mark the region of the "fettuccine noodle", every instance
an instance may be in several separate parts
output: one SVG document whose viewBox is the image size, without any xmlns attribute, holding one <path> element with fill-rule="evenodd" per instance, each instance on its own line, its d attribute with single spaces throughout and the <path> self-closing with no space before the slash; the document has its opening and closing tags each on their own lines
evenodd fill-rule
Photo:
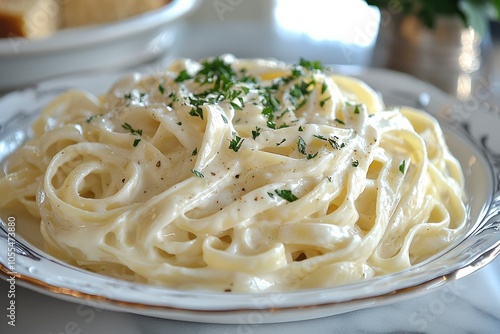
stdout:
<svg viewBox="0 0 500 334">
<path fill-rule="evenodd" d="M 467 218 L 461 166 L 448 150 L 439 123 L 425 112 L 407 107 L 387 108 L 375 91 L 358 79 L 333 74 L 323 69 L 320 63 L 301 60 L 299 64 L 289 65 L 270 60 L 242 60 L 224 56 L 198 62 L 186 59 L 176 60 L 167 71 L 153 75 L 133 74 L 121 77 L 103 97 L 80 91 L 70 91 L 62 94 L 46 107 L 33 125 L 33 138 L 10 157 L 5 166 L 5 176 L 0 181 L 0 207 L 4 210 L 21 206 L 40 221 L 40 229 L 48 251 L 64 261 L 101 273 L 128 280 L 176 288 L 242 292 L 285 291 L 336 286 L 404 270 L 443 250 L 464 230 Z"/>
</svg>

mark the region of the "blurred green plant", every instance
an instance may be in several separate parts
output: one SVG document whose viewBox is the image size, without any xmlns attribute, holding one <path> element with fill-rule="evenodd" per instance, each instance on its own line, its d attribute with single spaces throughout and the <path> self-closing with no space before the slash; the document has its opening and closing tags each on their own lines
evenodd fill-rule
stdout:
<svg viewBox="0 0 500 334">
<path fill-rule="evenodd" d="M 365 0 L 367 4 L 378 7 L 379 9 L 388 10 L 391 14 L 414 15 L 418 17 L 423 23 L 431 29 L 433 28 L 437 17 L 442 16 L 457 16 L 461 18 L 466 27 L 471 27 L 484 36 L 489 30 L 489 24 L 490 20 L 500 20 L 500 0 Z"/>
</svg>

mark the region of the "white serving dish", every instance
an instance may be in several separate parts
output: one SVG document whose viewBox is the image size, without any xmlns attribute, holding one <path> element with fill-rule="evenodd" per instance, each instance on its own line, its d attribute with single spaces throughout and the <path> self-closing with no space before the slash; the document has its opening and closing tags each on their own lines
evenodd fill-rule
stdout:
<svg viewBox="0 0 500 334">
<path fill-rule="evenodd" d="M 166 53 L 173 45 L 184 18 L 199 5 L 200 0 L 173 0 L 161 8 L 126 19 L 106 24 L 67 29 L 63 29 L 48 37 L 39 39 L 9 38 L 0 39 L 0 92 L 32 84 L 41 80 L 64 74 L 97 70 L 113 70 L 137 65 L 154 59 Z"/>
<path fill-rule="evenodd" d="M 470 199 L 470 220 L 467 232 L 442 252 L 422 263 L 401 272 L 339 287 L 282 293 L 236 294 L 178 290 L 131 283 L 89 272 L 66 264 L 50 256 L 37 246 L 37 229 L 24 230 L 18 229 L 16 247 L 17 251 L 15 273 L 10 273 L 6 253 L 0 252 L 0 273 L 6 278 L 14 276 L 17 284 L 54 297 L 107 309 L 178 320 L 217 323 L 261 323 L 284 322 L 318 318 L 391 303 L 415 297 L 473 273 L 493 260 L 500 252 L 500 154 L 499 137 L 500 120 L 498 116 L 479 109 L 470 114 L 461 103 L 433 87 L 411 77 L 386 70 L 347 67 L 337 69 L 341 72 L 359 77 L 380 92 L 389 104 L 416 104 L 419 96 L 425 95 L 425 109 L 440 119 L 451 151 L 459 160 L 464 170 L 466 191 Z M 36 88 L 11 93 L 0 100 L 0 108 L 10 112 L 0 116 L 0 161 L 24 140 L 28 125 L 44 104 L 60 92 L 70 88 L 78 87 L 102 94 L 116 78 L 116 74 L 101 74 L 74 78 L 66 78 L 44 83 Z M 6 226 L 0 223 L 0 249 L 7 249 Z"/>
</svg>

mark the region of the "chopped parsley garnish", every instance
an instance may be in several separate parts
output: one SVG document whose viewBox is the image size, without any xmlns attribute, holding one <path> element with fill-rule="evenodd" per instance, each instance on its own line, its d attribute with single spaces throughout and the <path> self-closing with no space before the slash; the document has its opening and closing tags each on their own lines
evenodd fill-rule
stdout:
<svg viewBox="0 0 500 334">
<path fill-rule="evenodd" d="M 360 113 L 359 106 L 360 105 L 356 105 L 354 111 L 355 114 L 359 114 Z"/>
<path fill-rule="evenodd" d="M 295 98 L 297 99 L 303 96 L 303 93 L 301 91 L 299 86 L 297 85 L 295 85 L 290 91 L 290 95 Z"/>
<path fill-rule="evenodd" d="M 299 126 L 298 130 L 299 132 L 303 132 L 303 127 L 301 126 Z"/>
<path fill-rule="evenodd" d="M 238 152 L 238 151 L 241 147 L 244 141 L 244 139 L 238 136 L 235 136 L 230 142 L 230 144 L 228 148 L 233 150 L 234 152 Z"/>
<path fill-rule="evenodd" d="M 321 140 L 325 141 L 328 139 L 324 137 L 325 136 L 319 135 L 312 135 L 315 137 Z"/>
<path fill-rule="evenodd" d="M 328 142 L 332 147 L 333 148 L 338 150 L 342 148 L 343 146 L 338 143 L 336 139 L 338 139 L 338 137 L 335 137 L 335 139 L 330 138 L 329 137 Z"/>
<path fill-rule="evenodd" d="M 159 92 L 163 95 L 165 92 L 165 88 L 163 84 L 164 83 L 159 83 L 158 88 Z"/>
<path fill-rule="evenodd" d="M 335 118 L 334 121 L 340 124 L 345 125 L 345 122 L 339 119 Z"/>
<path fill-rule="evenodd" d="M 241 106 L 234 102 L 230 102 L 230 105 L 236 110 L 243 110 L 243 108 Z"/>
<path fill-rule="evenodd" d="M 264 107 L 262 111 L 262 115 L 268 119 L 268 124 L 274 124 L 275 129 L 274 117 L 275 113 L 280 109 L 280 103 L 272 93 L 270 90 L 265 91 L 262 95 L 261 93 L 262 101 Z M 272 127 L 268 125 L 269 127 L 273 128 L 273 127 Z"/>
<path fill-rule="evenodd" d="M 279 128 L 280 129 L 289 127 L 290 126 L 286 123 L 284 123 L 280 125 Z"/>
<path fill-rule="evenodd" d="M 197 146 L 192 152 L 192 156 L 196 156 L 198 153 L 198 151 Z"/>
<path fill-rule="evenodd" d="M 297 147 L 299 152 L 305 155 L 307 154 L 306 149 L 306 144 L 304 140 L 300 135 L 298 138 L 297 145 Z"/>
<path fill-rule="evenodd" d="M 307 98 L 303 98 L 301 101 L 296 107 L 297 110 L 303 107 L 307 102 L 308 101 Z"/>
<path fill-rule="evenodd" d="M 274 198 L 274 194 L 270 192 L 267 192 L 268 196 L 272 198 Z"/>
<path fill-rule="evenodd" d="M 218 92 L 225 91 L 229 90 L 233 85 L 236 74 L 232 68 L 230 64 L 225 63 L 223 59 L 219 58 L 215 58 L 211 60 L 207 60 L 202 62 L 202 69 L 197 73 L 195 77 L 195 81 L 205 84 L 213 83 L 212 91 Z"/>
<path fill-rule="evenodd" d="M 85 122 L 88 123 L 92 122 L 95 117 L 101 117 L 104 115 L 102 114 L 98 114 L 96 115 L 92 115 L 87 118 Z"/>
<path fill-rule="evenodd" d="M 252 138 L 255 140 L 260 134 L 261 128 L 256 126 L 255 128 L 256 129 L 251 131 L 252 135 Z"/>
<path fill-rule="evenodd" d="M 124 128 L 126 130 L 130 131 L 130 133 L 134 135 L 138 135 L 142 136 L 142 130 L 140 129 L 137 130 L 132 128 L 132 126 L 128 123 L 124 123 L 123 125 L 122 123 L 122 128 Z"/>
<path fill-rule="evenodd" d="M 286 141 L 286 138 L 284 138 L 278 143 L 276 143 L 276 146 L 280 146 L 282 144 Z"/>
<path fill-rule="evenodd" d="M 145 92 L 141 92 L 139 96 L 139 101 L 140 103 L 144 102 L 144 98 L 145 98 L 147 94 Z"/>
<path fill-rule="evenodd" d="M 202 178 L 205 176 L 200 172 L 198 171 L 193 169 L 193 170 L 190 171 L 197 177 Z"/>
<path fill-rule="evenodd" d="M 321 62 L 317 60 L 311 61 L 301 58 L 299 62 L 299 65 L 306 69 L 311 70 L 317 70 L 321 71 L 324 70 L 324 67 Z"/>
<path fill-rule="evenodd" d="M 401 164 L 399 166 L 399 171 L 403 174 L 405 174 L 406 162 L 404 159 Z"/>
<path fill-rule="evenodd" d="M 318 155 L 318 152 L 317 152 L 313 154 L 307 154 L 307 160 L 310 160 L 314 158 Z"/>
<path fill-rule="evenodd" d="M 192 79 L 192 78 L 186 70 L 185 69 L 181 71 L 175 79 L 175 82 L 180 83 L 190 79 Z"/>
<path fill-rule="evenodd" d="M 319 104 L 320 104 L 320 107 L 323 107 L 327 101 L 331 99 L 331 96 L 330 96 L 326 98 L 322 100 L 321 100 Z"/>
<path fill-rule="evenodd" d="M 201 118 L 203 121 L 203 111 L 201 107 L 197 106 L 192 108 L 189 113 L 190 115 L 196 117 L 196 116 Z"/>
<path fill-rule="evenodd" d="M 177 121 L 177 125 L 182 126 L 182 122 L 179 121 L 178 123 Z"/>
<path fill-rule="evenodd" d="M 275 189 L 275 193 L 280 197 L 288 201 L 289 202 L 293 202 L 299 199 L 298 198 L 298 197 L 291 192 L 293 191 L 289 190 L 285 189 L 286 190 L 281 190 Z"/>
<path fill-rule="evenodd" d="M 179 99 L 177 95 L 173 92 L 172 92 L 167 96 L 172 99 L 172 102 L 177 102 Z"/>
<path fill-rule="evenodd" d="M 324 81 L 322 85 L 321 92 L 322 94 L 326 91 L 328 86 L 327 85 Z"/>
<path fill-rule="evenodd" d="M 267 121 L 266 125 L 267 125 L 268 128 L 272 129 L 276 129 L 276 123 L 272 121 Z"/>
<path fill-rule="evenodd" d="M 359 161 L 357 160 L 353 160 L 351 163 L 352 166 L 354 167 L 358 167 L 359 165 Z"/>
<path fill-rule="evenodd" d="M 228 120 L 222 113 L 221 116 L 223 120 L 224 123 L 227 124 L 228 124 Z"/>
<path fill-rule="evenodd" d="M 137 135 L 142 136 L 142 131 L 141 129 L 137 129 L 137 130 L 133 128 L 132 127 L 129 123 L 124 123 L 123 125 L 122 123 L 122 128 L 129 131 L 133 135 Z M 133 145 L 135 148 L 139 144 L 141 140 L 140 138 L 136 138 L 137 139 L 134 139 Z"/>
<path fill-rule="evenodd" d="M 284 110 L 281 114 L 277 116 L 277 120 L 278 119 L 282 118 L 285 114 L 289 113 L 291 110 L 292 109 L 288 108 Z"/>
<path fill-rule="evenodd" d="M 305 81 L 301 81 L 300 84 L 295 84 L 289 92 L 291 98 L 289 99 L 295 110 L 298 110 L 306 104 L 308 100 L 308 96 L 309 96 L 312 89 L 315 85 L 315 82 L 312 78 L 309 82 Z"/>
</svg>

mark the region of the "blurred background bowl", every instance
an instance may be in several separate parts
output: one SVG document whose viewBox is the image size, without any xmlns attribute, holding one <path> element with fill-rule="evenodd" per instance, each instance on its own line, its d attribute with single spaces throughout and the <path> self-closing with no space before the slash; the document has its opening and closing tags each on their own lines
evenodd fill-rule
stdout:
<svg viewBox="0 0 500 334">
<path fill-rule="evenodd" d="M 0 92 L 32 84 L 44 79 L 60 75 L 99 70 L 114 70 L 126 68 L 151 61 L 165 55 L 174 45 L 178 34 L 186 18 L 199 4 L 202 0 L 173 0 L 160 8 L 122 20 L 110 23 L 74 28 L 63 29 L 45 38 L 31 39 L 16 37 L 0 38 Z"/>
</svg>

